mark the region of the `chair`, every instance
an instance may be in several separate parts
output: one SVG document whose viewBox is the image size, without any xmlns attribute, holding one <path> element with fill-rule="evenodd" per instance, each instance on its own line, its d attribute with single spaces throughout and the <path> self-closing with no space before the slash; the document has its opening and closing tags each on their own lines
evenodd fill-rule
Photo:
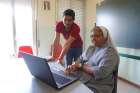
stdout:
<svg viewBox="0 0 140 93">
<path fill-rule="evenodd" d="M 31 46 L 19 46 L 18 54 L 18 58 L 22 58 L 22 57 L 20 53 L 21 51 L 24 52 L 31 54 L 33 54 L 33 51 Z"/>
<path fill-rule="evenodd" d="M 115 70 L 113 71 L 114 81 L 114 87 L 112 93 L 117 93 L 117 84 L 118 72 L 118 65 L 117 65 Z"/>
<path fill-rule="evenodd" d="M 54 47 L 55 46 L 51 45 L 51 55 L 55 58 L 53 59 L 58 59 L 59 55 L 60 56 L 62 50 L 62 46 L 63 45 L 59 44 L 58 45 Z"/>
</svg>

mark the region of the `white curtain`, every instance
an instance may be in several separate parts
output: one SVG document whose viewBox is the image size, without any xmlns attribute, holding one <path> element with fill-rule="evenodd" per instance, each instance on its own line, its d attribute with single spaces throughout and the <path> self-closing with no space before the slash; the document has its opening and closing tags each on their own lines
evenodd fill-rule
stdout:
<svg viewBox="0 0 140 93">
<path fill-rule="evenodd" d="M 18 46 L 23 45 L 31 45 L 32 47 L 33 39 L 32 22 L 32 11 L 31 4 L 32 6 L 31 0 L 0 0 L 0 44 L 0 54 L 1 58 L 8 57 L 11 55 L 13 55 L 15 52 L 15 50 L 18 50 Z M 15 49 L 16 47 L 17 45 L 17 49 Z M 15 41 L 15 45 L 14 43 Z"/>
</svg>

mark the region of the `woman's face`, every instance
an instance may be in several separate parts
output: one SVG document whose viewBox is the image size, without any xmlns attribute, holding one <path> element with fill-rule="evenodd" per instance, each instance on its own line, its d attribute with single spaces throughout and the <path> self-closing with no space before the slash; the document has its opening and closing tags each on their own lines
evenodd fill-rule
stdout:
<svg viewBox="0 0 140 93">
<path fill-rule="evenodd" d="M 73 17 L 71 16 L 64 16 L 63 19 L 64 26 L 67 28 L 70 28 L 72 25 L 74 21 Z"/>
<path fill-rule="evenodd" d="M 92 43 L 96 46 L 100 47 L 105 44 L 106 40 L 106 38 L 104 38 L 102 30 L 98 27 L 96 27 L 91 31 L 91 35 L 90 35 Z"/>
</svg>

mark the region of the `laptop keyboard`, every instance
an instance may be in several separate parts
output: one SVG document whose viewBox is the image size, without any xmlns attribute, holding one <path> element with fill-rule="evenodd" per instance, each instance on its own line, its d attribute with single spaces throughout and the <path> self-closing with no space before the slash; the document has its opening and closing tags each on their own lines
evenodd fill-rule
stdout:
<svg viewBox="0 0 140 93">
<path fill-rule="evenodd" d="M 53 73 L 53 74 L 55 81 L 56 81 L 60 84 L 65 84 L 71 81 L 71 79 L 69 79 L 60 75 Z"/>
</svg>

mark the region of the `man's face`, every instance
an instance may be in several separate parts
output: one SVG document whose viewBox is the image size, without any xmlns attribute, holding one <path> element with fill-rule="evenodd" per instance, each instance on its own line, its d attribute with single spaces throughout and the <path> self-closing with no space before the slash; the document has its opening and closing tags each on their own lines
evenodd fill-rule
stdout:
<svg viewBox="0 0 140 93">
<path fill-rule="evenodd" d="M 67 28 L 70 28 L 72 25 L 74 21 L 73 17 L 71 16 L 64 16 L 63 19 L 64 26 Z"/>
<path fill-rule="evenodd" d="M 92 30 L 94 31 L 91 31 L 91 35 L 90 35 L 92 43 L 96 45 L 94 46 L 98 46 L 99 47 L 103 45 L 106 41 L 106 39 L 104 38 L 102 30 L 98 27 L 97 27 Z"/>
</svg>

